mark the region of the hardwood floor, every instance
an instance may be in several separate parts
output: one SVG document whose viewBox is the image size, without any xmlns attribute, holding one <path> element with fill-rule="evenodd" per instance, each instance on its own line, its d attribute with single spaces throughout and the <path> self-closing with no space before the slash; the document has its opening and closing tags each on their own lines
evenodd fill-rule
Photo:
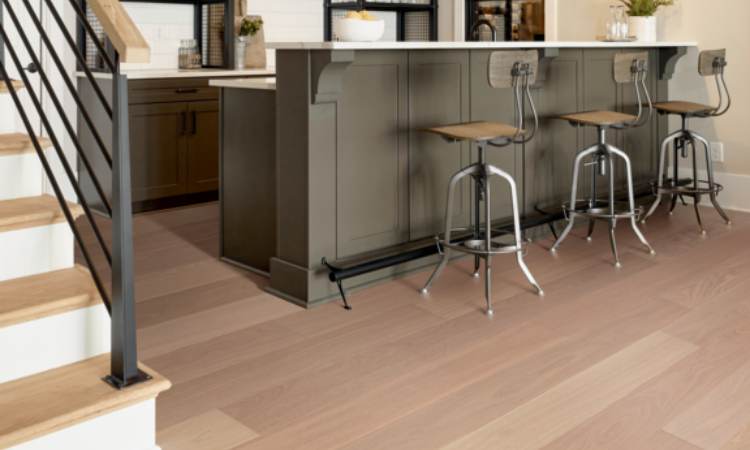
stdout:
<svg viewBox="0 0 750 450">
<path fill-rule="evenodd" d="M 600 226 L 591 245 L 581 239 L 582 229 L 564 244 L 555 258 L 548 253 L 549 240 L 531 245 L 527 261 L 547 293 L 543 299 L 531 292 L 512 258 L 496 258 L 493 284 L 496 304 L 494 321 L 483 316 L 483 283 L 470 277 L 468 260 L 451 265 L 426 299 L 416 292 L 428 274 L 424 271 L 353 294 L 354 311 L 346 312 L 336 303 L 305 311 L 265 293 L 266 280 L 217 261 L 218 223 L 216 206 L 212 204 L 138 216 L 135 222 L 139 335 L 142 361 L 173 381 L 175 387 L 158 398 L 158 441 L 165 450 L 339 449 L 354 450 L 412 449 L 575 450 L 734 450 L 750 448 L 750 266 L 750 215 L 734 213 L 734 226 L 726 228 L 712 210 L 705 209 L 709 237 L 698 235 L 691 208 L 679 208 L 673 218 L 659 213 L 643 228 L 658 253 L 654 258 L 643 252 L 626 226 L 618 229 L 624 268 L 614 270 L 604 227 Z"/>
</svg>

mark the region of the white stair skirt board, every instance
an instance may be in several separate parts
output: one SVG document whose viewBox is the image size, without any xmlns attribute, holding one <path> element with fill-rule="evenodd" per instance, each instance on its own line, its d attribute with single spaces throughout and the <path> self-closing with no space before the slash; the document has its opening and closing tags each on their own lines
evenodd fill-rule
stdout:
<svg viewBox="0 0 750 450">
<path fill-rule="evenodd" d="M 10 450 L 65 450 L 69 449 L 86 450 L 160 450 L 156 443 L 156 437 L 155 398 L 118 410 L 52 433 L 10 448 Z"/>
<path fill-rule="evenodd" d="M 110 351 L 110 318 L 103 303 L 5 327 L 0 329 L 0 361 L 5 361 L 0 372 L 0 383 L 3 383 L 94 357 Z"/>
<path fill-rule="evenodd" d="M 0 233 L 0 249 L 2 249 L 2 256 L 0 260 L 0 281 L 23 277 L 71 267 L 74 263 L 74 240 L 68 224 L 65 222 L 10 231 Z"/>
<path fill-rule="evenodd" d="M 43 185 L 42 166 L 35 151 L 26 153 L 4 156 L 0 156 L 0 181 L 0 200 L 7 200 L 28 197 L 41 196 Z"/>
</svg>

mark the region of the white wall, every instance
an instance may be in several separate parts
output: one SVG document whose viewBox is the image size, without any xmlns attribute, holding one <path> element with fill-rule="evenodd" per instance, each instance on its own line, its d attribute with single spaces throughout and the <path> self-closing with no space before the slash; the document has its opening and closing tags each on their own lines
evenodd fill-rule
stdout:
<svg viewBox="0 0 750 450">
<path fill-rule="evenodd" d="M 194 7 L 190 5 L 155 3 L 134 3 L 126 2 L 122 5 L 134 21 L 149 44 L 151 51 L 151 62 L 147 64 L 124 64 L 123 69 L 167 69 L 178 68 L 178 50 L 182 40 L 194 39 Z"/>
<path fill-rule="evenodd" d="M 750 144 L 745 136 L 746 118 L 750 116 L 750 86 L 746 81 L 750 76 L 750 61 L 746 58 L 750 51 L 750 0 L 724 0 L 708 4 L 702 0 L 679 0 L 676 6 L 664 9 L 659 14 L 660 40 L 697 41 L 700 49 L 694 49 L 678 63 L 675 75 L 670 83 L 670 94 L 672 98 L 712 104 L 717 102 L 715 85 L 712 78 L 700 78 L 697 73 L 697 63 L 698 51 L 716 48 L 727 48 L 729 65 L 725 76 L 734 99 L 733 107 L 726 116 L 709 120 L 695 120 L 693 127 L 712 141 L 720 141 L 725 143 L 725 163 L 716 165 L 718 170 L 737 175 L 750 175 Z M 608 13 L 609 0 L 557 0 L 558 15 L 557 24 L 560 40 L 588 40 L 601 33 Z"/>
<path fill-rule="evenodd" d="M 30 42 L 32 47 L 45 68 L 51 84 L 75 130 L 76 126 L 75 103 L 45 45 L 40 52 L 40 37 L 22 2 L 15 2 L 14 7 L 22 27 Z M 54 105 L 46 89 L 40 89 L 41 83 L 39 75 L 26 72 L 33 90 L 37 95 L 61 144 L 65 154 L 75 173 L 76 161 L 75 151 L 71 139 L 63 127 L 60 117 L 55 111 Z M 75 61 L 72 51 L 67 49 L 62 33 L 44 5 L 41 21 L 63 62 L 65 72 L 74 78 L 75 68 Z M 0 102 L 0 116 L 9 120 L 0 121 L 0 132 L 9 132 L 14 131 L 26 133 L 27 131 L 9 96 L 5 95 Z M 7 32 L 10 36 L 10 41 L 17 52 L 23 66 L 32 61 L 6 10 L 3 16 L 3 23 Z M 30 99 L 29 90 L 21 90 L 19 95 L 35 132 L 49 137 L 49 131 L 43 128 L 38 114 Z M 68 29 L 74 30 L 76 17 L 67 0 L 54 0 L 54 3 L 61 12 Z M 21 79 L 10 54 L 6 50 L 6 67 L 12 78 Z M 59 179 L 65 179 L 57 156 L 50 156 L 50 163 L 60 175 Z M 65 194 L 71 200 L 76 199 L 69 182 L 60 182 Z M 38 14 L 39 2 L 31 2 L 34 12 Z M 49 183 L 45 181 L 44 191 L 52 193 Z"/>
</svg>

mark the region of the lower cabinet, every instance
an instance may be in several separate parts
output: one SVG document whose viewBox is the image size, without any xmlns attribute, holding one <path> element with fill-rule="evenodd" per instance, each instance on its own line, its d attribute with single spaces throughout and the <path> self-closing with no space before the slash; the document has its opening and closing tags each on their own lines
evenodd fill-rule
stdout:
<svg viewBox="0 0 750 450">
<path fill-rule="evenodd" d="M 130 111 L 133 201 L 138 202 L 182 195 L 214 191 L 218 190 L 218 101 L 198 101 L 194 102 L 160 103 L 131 105 Z"/>
</svg>

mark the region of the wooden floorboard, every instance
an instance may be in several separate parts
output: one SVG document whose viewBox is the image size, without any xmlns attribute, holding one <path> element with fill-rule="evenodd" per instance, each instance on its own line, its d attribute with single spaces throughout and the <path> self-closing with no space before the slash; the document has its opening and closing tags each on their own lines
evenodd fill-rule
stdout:
<svg viewBox="0 0 750 450">
<path fill-rule="evenodd" d="M 700 237 L 691 208 L 679 207 L 672 218 L 660 212 L 643 228 L 658 255 L 648 256 L 626 226 L 617 228 L 624 268 L 614 270 L 604 227 L 598 227 L 593 243 L 587 243 L 578 229 L 554 257 L 548 253 L 550 238 L 530 245 L 527 261 L 548 295 L 541 299 L 530 290 L 512 258 L 495 258 L 493 281 L 495 320 L 484 317 L 483 283 L 470 277 L 471 260 L 452 263 L 427 297 L 416 292 L 429 273 L 424 271 L 352 292 L 354 311 L 346 312 L 336 302 L 311 310 L 303 310 L 264 293 L 269 281 L 218 261 L 218 209 L 214 203 L 136 216 L 135 225 L 139 334 L 142 360 L 175 383 L 158 401 L 158 440 L 165 450 L 313 449 L 380 450 L 384 449 L 611 450 L 736 450 L 750 448 L 750 356 L 745 355 L 750 341 L 750 215 L 733 213 L 734 225 L 726 228 L 710 208 L 704 210 L 708 235 Z"/>
</svg>

